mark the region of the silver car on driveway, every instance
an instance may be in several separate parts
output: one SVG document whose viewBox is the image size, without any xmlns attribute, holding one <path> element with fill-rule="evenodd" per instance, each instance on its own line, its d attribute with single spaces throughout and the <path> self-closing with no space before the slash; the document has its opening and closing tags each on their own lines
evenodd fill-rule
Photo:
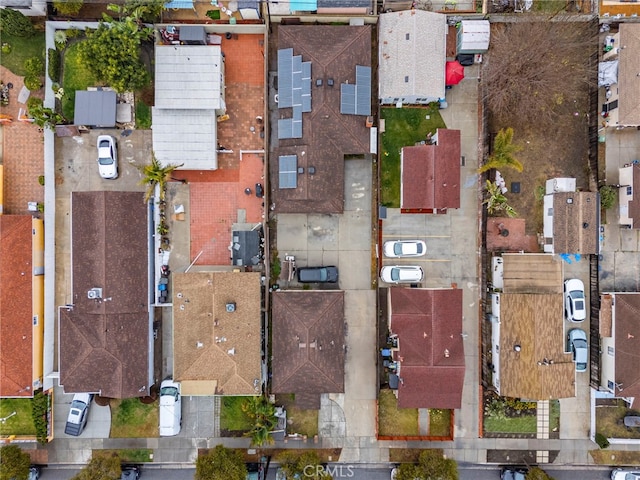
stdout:
<svg viewBox="0 0 640 480">
<path fill-rule="evenodd" d="M 111 136 L 107 135 L 100 135 L 97 139 L 98 161 L 100 176 L 105 179 L 116 179 L 118 176 L 118 169 L 117 148 L 115 139 Z"/>
<path fill-rule="evenodd" d="M 584 372 L 587 370 L 588 352 L 587 335 L 582 329 L 575 328 L 568 331 L 568 336 L 569 344 L 575 364 L 576 372 Z"/>
<path fill-rule="evenodd" d="M 417 257 L 425 255 L 426 251 L 426 245 L 424 241 L 416 240 L 398 240 L 396 241 L 388 241 L 384 243 L 383 248 L 384 255 L 391 258 L 412 257 Z"/>
</svg>

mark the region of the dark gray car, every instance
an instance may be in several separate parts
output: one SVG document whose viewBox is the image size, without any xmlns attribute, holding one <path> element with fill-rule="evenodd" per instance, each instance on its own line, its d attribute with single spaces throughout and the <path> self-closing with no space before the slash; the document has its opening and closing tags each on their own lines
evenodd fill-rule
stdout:
<svg viewBox="0 0 640 480">
<path fill-rule="evenodd" d="M 297 277 L 299 282 L 304 283 L 336 283 L 338 280 L 338 269 L 334 266 L 325 266 L 321 267 L 302 267 L 297 270 Z"/>
</svg>

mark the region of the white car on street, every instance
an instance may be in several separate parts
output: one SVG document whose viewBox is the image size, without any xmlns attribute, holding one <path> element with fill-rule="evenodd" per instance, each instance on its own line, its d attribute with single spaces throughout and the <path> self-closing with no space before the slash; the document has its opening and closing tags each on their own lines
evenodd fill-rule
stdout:
<svg viewBox="0 0 640 480">
<path fill-rule="evenodd" d="M 409 257 L 417 257 L 425 255 L 426 251 L 426 246 L 424 241 L 416 240 L 399 240 L 395 241 L 388 241 L 384 243 L 383 248 L 384 256 L 394 258 Z"/>
<path fill-rule="evenodd" d="M 616 468 L 611 473 L 611 480 L 640 480 L 640 468 L 636 469 L 626 469 Z"/>
<path fill-rule="evenodd" d="M 105 179 L 116 179 L 118 176 L 118 169 L 117 148 L 115 139 L 111 136 L 107 135 L 99 135 L 97 141 L 98 158 L 99 172 L 101 177 Z"/>
<path fill-rule="evenodd" d="M 565 308 L 565 314 L 567 319 L 573 322 L 582 322 L 586 317 L 586 306 L 584 286 L 583 282 L 578 279 L 569 279 L 564 282 Z"/>
<path fill-rule="evenodd" d="M 395 266 L 386 266 L 382 267 L 380 275 L 381 280 L 386 283 L 398 284 L 399 283 L 415 283 L 420 282 L 423 278 L 423 272 L 422 268 L 418 266 L 402 265 L 397 265 Z"/>
</svg>

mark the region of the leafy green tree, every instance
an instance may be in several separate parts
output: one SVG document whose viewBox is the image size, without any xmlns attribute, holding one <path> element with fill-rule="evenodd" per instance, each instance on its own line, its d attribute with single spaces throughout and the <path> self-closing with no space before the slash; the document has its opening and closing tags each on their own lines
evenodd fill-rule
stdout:
<svg viewBox="0 0 640 480">
<path fill-rule="evenodd" d="M 532 467 L 527 473 L 525 477 L 526 480 L 554 480 L 553 477 L 549 476 L 545 471 L 538 467 Z"/>
<path fill-rule="evenodd" d="M 286 451 L 278 457 L 279 464 L 286 480 L 297 480 L 301 479 L 318 480 L 332 480 L 332 476 L 327 471 L 322 468 L 320 458 L 315 451 L 310 450 L 301 454 L 288 451 Z"/>
<path fill-rule="evenodd" d="M 523 166 L 521 162 L 515 158 L 515 155 L 522 150 L 522 147 L 513 143 L 514 129 L 510 127 L 505 129 L 501 129 L 497 134 L 494 140 L 493 152 L 486 163 L 479 168 L 479 173 L 487 171 L 491 169 L 501 169 L 506 167 L 514 169 L 519 172 L 523 172 Z"/>
<path fill-rule="evenodd" d="M 517 212 L 507 203 L 507 199 L 501 191 L 500 187 L 492 181 L 486 180 L 486 187 L 487 197 L 484 201 L 483 204 L 487 205 L 487 210 L 490 215 L 506 214 L 508 217 L 512 218 L 517 216 Z"/>
<path fill-rule="evenodd" d="M 242 405 L 242 411 L 253 421 L 253 428 L 246 434 L 252 438 L 252 444 L 256 446 L 261 446 L 267 444 L 272 444 L 274 441 L 271 433 L 277 424 L 277 418 L 275 415 L 275 406 L 268 400 L 265 395 L 249 397 Z"/>
<path fill-rule="evenodd" d="M 35 34 L 35 29 L 30 19 L 18 11 L 10 8 L 0 9 L 0 32 L 4 34 L 19 37 L 30 37 Z"/>
<path fill-rule="evenodd" d="M 7 445 L 0 448 L 0 479 L 3 480 L 13 479 L 18 480 L 27 480 L 29 475 L 30 459 L 29 455 L 17 446 L 15 445 Z"/>
<path fill-rule="evenodd" d="M 438 449 L 430 449 L 421 451 L 417 464 L 403 464 L 397 469 L 396 480 L 458 480 L 459 476 L 457 468 L 457 464 L 454 460 L 445 458 L 442 451 Z"/>
<path fill-rule="evenodd" d="M 131 91 L 140 89 L 148 84 L 150 80 L 150 75 L 140 57 L 140 46 L 143 41 L 150 39 L 153 33 L 153 29 L 142 25 L 134 18 L 130 16 L 118 21 L 105 14 L 105 20 L 101 22 L 96 30 L 86 29 L 86 35 L 87 39 L 79 44 L 78 48 L 81 60 L 93 74 L 118 92 Z"/>
<path fill-rule="evenodd" d="M 83 0 L 53 0 L 53 6 L 57 13 L 64 16 L 73 16 L 77 15 L 80 11 L 83 5 Z"/>
<path fill-rule="evenodd" d="M 121 476 L 121 462 L 119 456 L 114 453 L 109 455 L 102 454 L 94 455 L 88 464 L 77 474 L 70 480 L 119 480 Z"/>
<path fill-rule="evenodd" d="M 55 129 L 55 126 L 64 122 L 65 120 L 63 116 L 59 114 L 54 110 L 43 106 L 43 102 L 40 98 L 31 97 L 27 102 L 28 113 L 30 117 L 34 119 L 35 124 L 43 128 Z"/>
<path fill-rule="evenodd" d="M 152 23 L 156 23 L 160 18 L 162 12 L 166 10 L 165 4 L 167 0 L 125 0 L 124 6 L 110 4 L 107 8 L 123 16 L 131 16 L 137 19 L 141 22 Z"/>
<path fill-rule="evenodd" d="M 167 180 L 172 172 L 183 165 L 169 164 L 163 167 L 161 163 L 156 158 L 154 154 L 152 154 L 151 163 L 146 165 L 137 165 L 136 167 L 144 177 L 140 181 L 140 185 L 147 185 L 147 189 L 144 198 L 144 202 L 146 203 L 153 197 L 156 185 L 159 187 L 160 195 L 160 201 L 164 200 Z"/>
<path fill-rule="evenodd" d="M 225 448 L 223 445 L 217 445 L 215 448 L 204 455 L 200 455 L 196 461 L 196 465 L 195 480 L 246 480 L 247 472 L 246 466 L 241 454 L 237 451 Z"/>
<path fill-rule="evenodd" d="M 618 197 L 618 190 L 615 186 L 606 185 L 599 188 L 601 208 L 605 210 L 611 208 L 616 204 Z"/>
</svg>

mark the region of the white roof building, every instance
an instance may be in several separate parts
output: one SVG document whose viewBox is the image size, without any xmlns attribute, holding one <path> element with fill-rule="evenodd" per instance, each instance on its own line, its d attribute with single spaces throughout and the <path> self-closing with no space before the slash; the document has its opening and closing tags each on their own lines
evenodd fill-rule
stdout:
<svg viewBox="0 0 640 480">
<path fill-rule="evenodd" d="M 447 26 L 446 15 L 418 10 L 384 13 L 379 16 L 379 97 L 382 104 L 427 104 L 445 97 L 445 74 Z"/>
<path fill-rule="evenodd" d="M 224 96 L 224 59 L 219 45 L 156 45 L 155 66 L 155 105 L 153 109 L 153 146 L 156 157 L 162 164 L 184 164 L 182 168 L 190 170 L 217 170 L 217 116 L 225 113 L 226 107 Z"/>
</svg>

